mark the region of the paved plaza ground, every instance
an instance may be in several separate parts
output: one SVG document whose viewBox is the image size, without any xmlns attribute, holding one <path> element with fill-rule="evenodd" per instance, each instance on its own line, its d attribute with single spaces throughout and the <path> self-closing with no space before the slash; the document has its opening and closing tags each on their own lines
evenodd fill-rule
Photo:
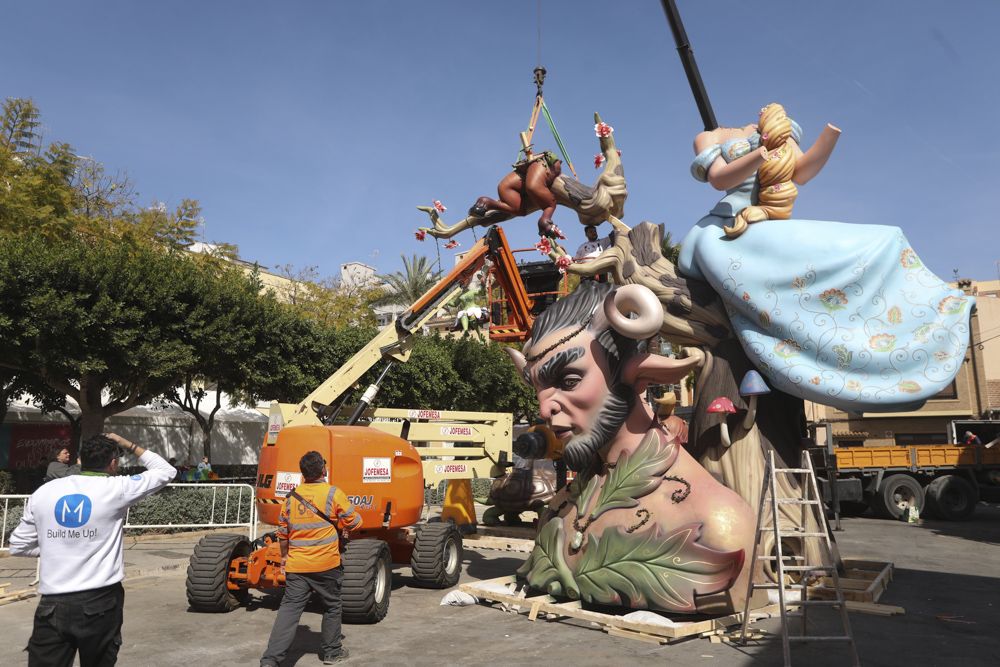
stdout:
<svg viewBox="0 0 1000 667">
<path fill-rule="evenodd" d="M 906 608 L 904 616 L 885 617 L 854 613 L 850 615 L 864 666 L 1000 665 L 1000 503 L 981 503 L 973 521 L 958 523 L 930 521 L 915 525 L 864 518 L 845 519 L 838 540 L 843 556 L 896 562 L 895 578 L 880 602 Z M 353 655 L 346 665 L 457 665 L 502 663 L 520 665 L 781 665 L 781 649 L 776 619 L 758 623 L 772 638 L 744 648 L 697 639 L 663 647 L 609 636 L 581 622 L 535 621 L 485 606 L 457 607 L 438 606 L 445 591 L 411 588 L 409 568 L 396 568 L 389 614 L 384 622 L 370 626 L 345 626 L 346 643 Z M 251 605 L 228 614 L 199 614 L 188 611 L 184 593 L 184 571 L 195 540 L 191 535 L 128 540 L 124 644 L 118 664 L 129 666 L 220 665 L 256 665 L 280 602 L 276 595 L 255 594 Z M 26 664 L 23 648 L 29 636 L 37 598 L 0 606 L 0 627 L 4 627 L 4 640 L 0 645 L 0 665 Z M 466 549 L 463 582 L 510 574 L 523 560 L 523 553 Z M 305 613 L 286 665 L 316 666 L 321 616 L 314 611 Z M 850 665 L 842 648 L 812 646 L 793 648 L 794 665 Z M 13 582 L 9 590 L 22 589 L 35 573 L 30 559 L 4 558 L 0 560 L 0 582 Z M 816 630 L 836 625 L 835 611 L 822 609 L 809 613 Z"/>
</svg>

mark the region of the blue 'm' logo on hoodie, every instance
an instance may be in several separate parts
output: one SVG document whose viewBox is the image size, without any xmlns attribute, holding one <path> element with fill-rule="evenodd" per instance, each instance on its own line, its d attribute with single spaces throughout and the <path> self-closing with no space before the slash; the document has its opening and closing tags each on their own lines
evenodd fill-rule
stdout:
<svg viewBox="0 0 1000 667">
<path fill-rule="evenodd" d="M 56 502 L 55 509 L 55 518 L 58 524 L 64 527 L 71 528 L 78 528 L 84 525 L 88 522 L 91 515 L 92 505 L 91 499 L 87 496 L 82 494 L 71 494 L 62 497 Z"/>
</svg>

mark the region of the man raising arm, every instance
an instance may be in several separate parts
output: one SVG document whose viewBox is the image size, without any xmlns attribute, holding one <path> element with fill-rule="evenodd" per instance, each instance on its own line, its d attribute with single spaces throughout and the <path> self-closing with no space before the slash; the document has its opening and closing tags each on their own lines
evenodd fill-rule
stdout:
<svg viewBox="0 0 1000 667">
<path fill-rule="evenodd" d="M 88 438 L 80 448 L 81 474 L 53 480 L 40 487 L 26 502 L 22 518 L 9 540 L 12 555 L 40 557 L 40 589 L 41 597 L 35 614 L 33 632 L 28 644 L 29 666 L 70 666 L 79 650 L 81 667 L 115 664 L 121 643 L 124 594 L 121 582 L 124 577 L 123 526 L 128 508 L 168 484 L 176 474 L 175 469 L 159 456 L 113 433 Z M 121 450 L 135 455 L 147 470 L 139 475 L 118 476 Z"/>
</svg>

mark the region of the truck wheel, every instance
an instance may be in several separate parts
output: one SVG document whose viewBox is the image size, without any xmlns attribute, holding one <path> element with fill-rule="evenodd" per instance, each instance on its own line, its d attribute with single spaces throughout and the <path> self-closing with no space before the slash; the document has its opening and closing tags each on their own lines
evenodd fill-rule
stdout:
<svg viewBox="0 0 1000 667">
<path fill-rule="evenodd" d="M 969 518 L 975 510 L 978 500 L 975 488 L 965 479 L 956 475 L 944 475 L 933 480 L 925 489 L 928 509 L 931 514 L 945 520 L 964 520 Z"/>
<path fill-rule="evenodd" d="M 187 570 L 186 587 L 187 599 L 192 610 L 202 612 L 228 612 L 234 610 L 249 599 L 249 591 L 243 589 L 235 591 L 230 590 L 227 585 L 231 560 L 235 558 L 249 556 L 251 549 L 250 541 L 244 536 L 231 534 L 214 534 L 203 537 L 196 545 Z"/>
<path fill-rule="evenodd" d="M 350 542 L 342 554 L 344 573 L 342 592 L 342 617 L 345 622 L 356 624 L 372 624 L 381 621 L 387 614 L 390 600 L 392 576 L 390 551 L 387 543 L 377 539 L 358 539 Z"/>
<path fill-rule="evenodd" d="M 414 578 L 420 586 L 431 588 L 447 588 L 455 585 L 460 578 L 463 547 L 461 534 L 455 525 L 449 522 L 424 524 L 418 532 L 411 558 L 411 566 Z"/>
<path fill-rule="evenodd" d="M 924 508 L 924 492 L 918 481 L 906 474 L 896 474 L 885 478 L 882 484 L 871 500 L 871 506 L 876 516 L 887 519 L 899 519 L 909 507 Z"/>
</svg>

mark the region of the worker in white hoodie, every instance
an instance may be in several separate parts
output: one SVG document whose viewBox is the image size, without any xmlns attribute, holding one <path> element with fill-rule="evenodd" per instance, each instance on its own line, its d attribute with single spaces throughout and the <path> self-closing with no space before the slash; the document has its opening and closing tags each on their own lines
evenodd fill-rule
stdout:
<svg viewBox="0 0 1000 667">
<path fill-rule="evenodd" d="M 167 485 L 176 475 L 175 469 L 159 456 L 113 433 L 88 438 L 80 448 L 81 474 L 56 479 L 43 485 L 26 502 L 21 522 L 10 536 L 9 544 L 12 555 L 40 557 L 40 600 L 35 614 L 33 632 L 28 645 L 29 666 L 71 666 L 78 650 L 81 667 L 115 664 L 121 643 L 124 591 L 121 582 L 124 577 L 123 527 L 128 507 Z M 118 476 L 121 450 L 132 453 L 147 470 L 140 475 Z"/>
</svg>

